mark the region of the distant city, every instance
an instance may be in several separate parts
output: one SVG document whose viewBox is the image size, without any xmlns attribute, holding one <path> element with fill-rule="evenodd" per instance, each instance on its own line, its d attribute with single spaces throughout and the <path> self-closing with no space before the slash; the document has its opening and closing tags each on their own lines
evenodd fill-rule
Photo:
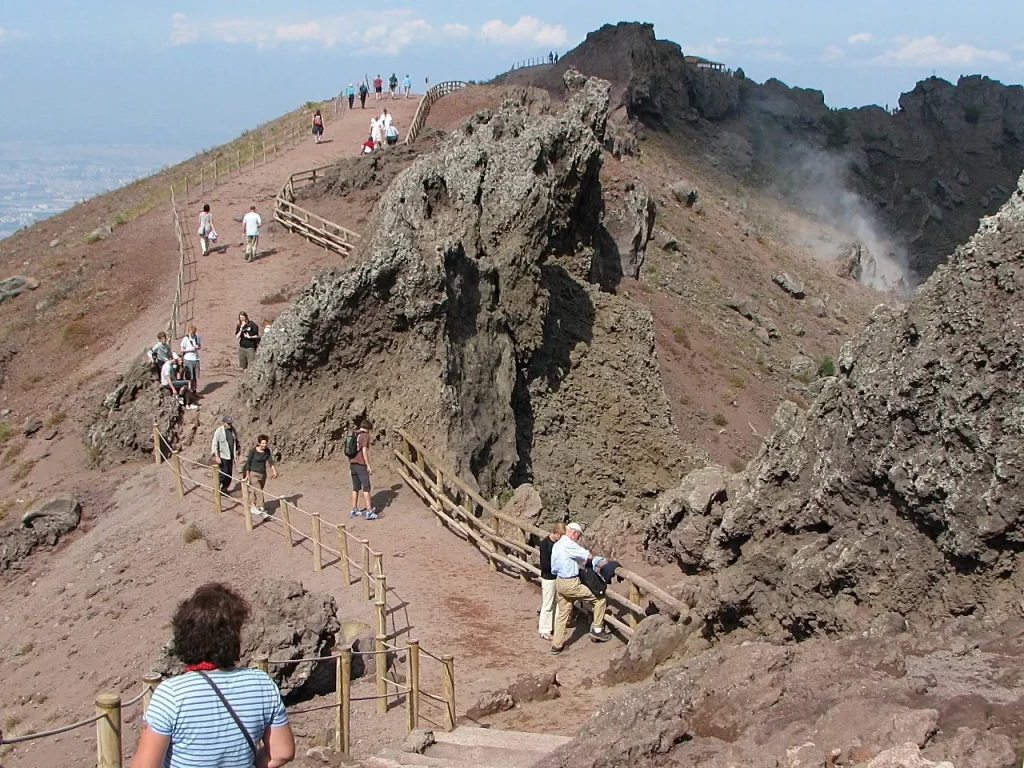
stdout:
<svg viewBox="0 0 1024 768">
<path fill-rule="evenodd" d="M 140 146 L 105 147 L 81 145 L 55 146 L 31 142 L 0 142 L 0 240 L 22 228 L 61 212 L 84 200 L 124 185 L 189 157 L 194 152 L 183 148 Z"/>
</svg>

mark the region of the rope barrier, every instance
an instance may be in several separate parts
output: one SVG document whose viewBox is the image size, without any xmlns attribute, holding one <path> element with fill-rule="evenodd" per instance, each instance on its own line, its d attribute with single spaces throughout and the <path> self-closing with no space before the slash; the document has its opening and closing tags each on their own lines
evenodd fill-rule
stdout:
<svg viewBox="0 0 1024 768">
<path fill-rule="evenodd" d="M 0 746 L 18 744 L 58 735 L 91 725 L 107 716 L 103 714 L 97 714 L 89 718 L 66 725 L 47 730 L 21 736 L 0 739 Z M 144 690 L 132 699 L 121 704 L 121 709 L 132 706 L 142 700 L 148 691 Z"/>
</svg>

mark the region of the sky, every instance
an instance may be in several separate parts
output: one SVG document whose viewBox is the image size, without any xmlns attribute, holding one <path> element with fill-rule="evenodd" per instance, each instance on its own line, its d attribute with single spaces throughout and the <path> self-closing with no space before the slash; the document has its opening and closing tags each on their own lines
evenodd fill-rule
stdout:
<svg viewBox="0 0 1024 768">
<path fill-rule="evenodd" d="M 365 76 L 409 73 L 415 85 L 447 79 L 490 79 L 518 60 L 572 48 L 605 22 L 644 21 L 653 23 L 658 37 L 678 42 L 685 51 L 719 60 L 757 80 L 776 77 L 791 85 L 821 89 L 829 106 L 895 105 L 901 93 L 932 73 L 953 81 L 962 74 L 985 74 L 1006 83 L 1024 82 L 1024 1 L 988 0 L 980 12 L 974 4 L 947 0 L 859 0 L 855 3 L 790 0 L 649 3 L 639 18 L 636 3 L 589 0 L 482 2 L 422 0 L 408 4 L 291 0 L 212 0 L 189 4 L 151 0 L 0 0 L 0 141 L 161 145 L 197 151 L 223 142 L 306 101 L 328 98 Z"/>
</svg>

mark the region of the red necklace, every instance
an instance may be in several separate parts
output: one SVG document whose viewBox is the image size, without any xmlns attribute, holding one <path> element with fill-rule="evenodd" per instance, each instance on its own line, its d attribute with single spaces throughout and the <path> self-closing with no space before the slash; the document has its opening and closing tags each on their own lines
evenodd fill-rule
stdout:
<svg viewBox="0 0 1024 768">
<path fill-rule="evenodd" d="M 206 661 L 195 664 L 185 666 L 185 672 L 202 671 L 214 671 L 218 669 L 218 665 Z"/>
</svg>

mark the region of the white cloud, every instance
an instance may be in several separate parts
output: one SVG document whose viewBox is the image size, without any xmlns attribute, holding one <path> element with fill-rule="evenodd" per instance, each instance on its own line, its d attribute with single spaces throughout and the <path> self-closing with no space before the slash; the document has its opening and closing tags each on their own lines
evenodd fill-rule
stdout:
<svg viewBox="0 0 1024 768">
<path fill-rule="evenodd" d="M 0 44 L 16 40 L 22 40 L 26 39 L 30 36 L 22 31 L 8 29 L 0 26 Z"/>
<path fill-rule="evenodd" d="M 732 55 L 731 40 L 727 37 L 719 37 L 710 42 L 683 46 L 684 53 L 688 55 L 694 55 L 704 57 L 711 59 L 721 59 Z"/>
<path fill-rule="evenodd" d="M 330 48 L 343 44 L 354 52 L 394 55 L 415 44 L 444 45 L 456 40 L 476 39 L 482 42 L 520 48 L 552 47 L 564 45 L 567 39 L 566 29 L 559 25 L 549 25 L 531 16 L 523 16 L 511 26 L 500 20 L 492 20 L 477 28 L 455 23 L 436 27 L 410 9 L 397 9 L 379 13 L 362 11 L 310 20 L 285 22 L 279 20 L 244 18 L 212 19 L 194 19 L 181 13 L 175 13 L 171 19 L 170 43 L 175 46 L 206 42 L 251 45 L 260 48 L 271 48 L 286 45 L 311 45 Z"/>
<path fill-rule="evenodd" d="M 872 33 L 868 32 L 862 32 L 853 34 L 848 37 L 847 42 L 852 45 L 863 43 L 869 43 L 873 41 L 874 37 Z"/>
<path fill-rule="evenodd" d="M 549 25 L 532 16 L 521 16 L 514 24 L 508 25 L 498 19 L 491 20 L 484 23 L 481 28 L 481 35 L 487 41 L 509 46 L 540 47 L 556 47 L 564 45 L 567 39 L 566 29 L 560 25 Z"/>
<path fill-rule="evenodd" d="M 845 58 L 845 51 L 838 46 L 832 45 L 827 47 L 819 57 L 821 61 L 826 63 L 839 61 Z"/>
<path fill-rule="evenodd" d="M 996 49 L 985 49 L 966 44 L 949 44 L 935 36 L 913 37 L 900 36 L 893 40 L 896 47 L 871 60 L 873 64 L 896 66 L 923 66 L 968 65 L 980 62 L 989 62 L 1004 63 L 1010 61 L 1010 55 L 1004 51 Z"/>
</svg>

